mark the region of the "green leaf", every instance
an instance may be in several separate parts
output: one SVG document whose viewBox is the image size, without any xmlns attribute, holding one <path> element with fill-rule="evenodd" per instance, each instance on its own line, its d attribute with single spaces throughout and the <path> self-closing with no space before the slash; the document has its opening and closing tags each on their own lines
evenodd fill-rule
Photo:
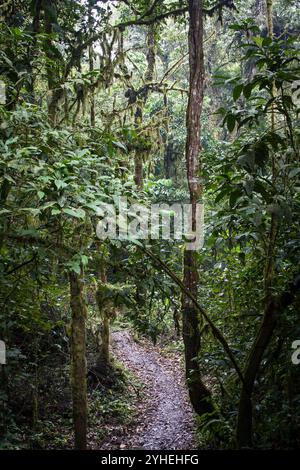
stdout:
<svg viewBox="0 0 300 470">
<path fill-rule="evenodd" d="M 57 215 L 61 213 L 61 209 L 57 208 L 53 208 L 55 209 L 52 209 L 51 214 L 53 215 Z"/>
<path fill-rule="evenodd" d="M 55 182 L 54 182 L 57 188 L 58 189 L 62 189 L 66 187 L 67 186 L 67 182 L 66 184 L 63 180 L 55 180 Z"/>
<path fill-rule="evenodd" d="M 230 188 L 229 187 L 225 187 L 225 188 L 221 190 L 218 194 L 215 199 L 215 203 L 217 203 L 223 199 L 227 195 L 230 190 Z"/>
<path fill-rule="evenodd" d="M 40 212 L 40 209 L 38 208 L 24 208 L 20 209 L 20 211 L 25 212 L 31 213 L 33 216 L 37 216 Z"/>
<path fill-rule="evenodd" d="M 143 247 L 143 244 L 137 239 L 130 236 L 128 236 L 127 239 L 130 243 L 131 242 L 136 245 L 140 247 Z"/>
<path fill-rule="evenodd" d="M 226 109 L 224 107 L 220 107 L 215 113 L 215 114 L 219 114 L 223 116 L 227 115 L 226 114 Z"/>
<path fill-rule="evenodd" d="M 251 83 L 248 84 L 243 87 L 243 93 L 245 98 L 248 99 L 251 97 L 252 90 L 253 88 L 253 84 Z"/>
<path fill-rule="evenodd" d="M 73 262 L 74 263 L 69 263 L 68 265 L 71 271 L 73 271 L 77 274 L 80 275 L 81 273 L 81 268 L 79 263 Z"/>
<path fill-rule="evenodd" d="M 41 207 L 42 210 L 49 209 L 47 208 L 51 207 L 56 204 L 56 201 L 50 201 L 48 202 Z"/>
<path fill-rule="evenodd" d="M 242 192 L 241 189 L 236 189 L 230 194 L 229 203 L 231 208 L 234 207 L 234 206 L 239 198 L 242 196 Z"/>
<path fill-rule="evenodd" d="M 270 46 L 272 43 L 272 39 L 269 37 L 265 37 L 262 42 L 262 45 L 265 46 Z"/>
<path fill-rule="evenodd" d="M 300 168 L 292 168 L 294 169 L 290 170 L 289 175 L 288 174 L 289 178 L 293 178 L 294 177 L 298 174 L 300 173 Z"/>
<path fill-rule="evenodd" d="M 238 24 L 231 24 L 230 26 L 229 24 L 229 29 L 236 31 L 240 31 L 242 29 L 242 25 Z"/>
<path fill-rule="evenodd" d="M 66 214 L 76 218 L 83 219 L 85 218 L 85 212 L 83 209 L 77 208 L 63 208 L 63 212 L 66 213 Z"/>
<path fill-rule="evenodd" d="M 4 179 L 14 184 L 16 183 L 15 181 L 10 175 L 6 174 L 2 177 L 4 177 Z"/>
<path fill-rule="evenodd" d="M 233 131 L 235 128 L 236 123 L 236 119 L 234 115 L 233 114 L 229 114 L 226 119 L 227 125 L 227 129 L 228 127 L 229 132 L 233 132 Z"/>
<path fill-rule="evenodd" d="M 0 215 L 10 213 L 10 211 L 6 209 L 1 209 L 0 211 Z"/>
<path fill-rule="evenodd" d="M 116 141 L 112 141 L 113 145 L 121 149 L 126 152 L 127 152 L 127 149 L 125 145 L 120 142 Z"/>
<path fill-rule="evenodd" d="M 89 262 L 89 258 L 85 255 L 82 255 L 81 258 L 81 262 L 83 266 L 87 266 L 88 262 Z"/>
<path fill-rule="evenodd" d="M 241 84 L 237 85 L 233 90 L 233 97 L 234 101 L 237 101 L 241 94 L 243 90 L 244 86 Z"/>
<path fill-rule="evenodd" d="M 99 210 L 99 206 L 94 203 L 87 203 L 83 206 L 85 207 L 92 210 L 97 214 Z"/>
<path fill-rule="evenodd" d="M 264 38 L 263 38 L 259 36 L 255 36 L 257 37 L 253 37 L 253 41 L 258 47 L 262 47 Z"/>
<path fill-rule="evenodd" d="M 39 235 L 38 231 L 34 228 L 31 228 L 27 229 L 23 229 L 17 230 L 17 234 L 20 236 L 28 236 L 37 238 Z"/>
</svg>

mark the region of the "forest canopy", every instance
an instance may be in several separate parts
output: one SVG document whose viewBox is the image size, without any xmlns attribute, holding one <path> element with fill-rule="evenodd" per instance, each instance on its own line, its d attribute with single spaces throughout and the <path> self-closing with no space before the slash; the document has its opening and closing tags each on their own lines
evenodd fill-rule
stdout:
<svg viewBox="0 0 300 470">
<path fill-rule="evenodd" d="M 300 173 L 299 158 L 300 66 L 299 61 L 300 1 L 289 0 L 0 0 L 0 449 L 245 449 L 299 449 L 300 403 L 300 297 Z"/>
</svg>

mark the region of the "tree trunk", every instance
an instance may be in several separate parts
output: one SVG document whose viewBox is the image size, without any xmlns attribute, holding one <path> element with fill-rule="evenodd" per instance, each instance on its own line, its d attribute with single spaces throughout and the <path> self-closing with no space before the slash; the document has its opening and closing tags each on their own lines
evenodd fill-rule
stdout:
<svg viewBox="0 0 300 470">
<path fill-rule="evenodd" d="M 51 35 L 53 32 L 53 21 L 57 22 L 56 16 L 57 14 L 55 2 L 52 0 L 43 0 L 44 20 L 45 28 L 45 32 L 47 36 L 46 43 L 47 45 L 46 50 L 46 54 L 48 61 L 46 68 L 47 73 L 48 89 L 50 93 L 48 104 L 48 113 L 51 124 L 55 126 L 57 122 L 57 117 L 58 105 L 59 101 L 63 98 L 64 94 L 64 90 L 60 87 L 59 78 L 59 68 L 55 65 L 57 61 L 57 57 L 53 54 L 52 49 L 52 42 Z"/>
<path fill-rule="evenodd" d="M 263 355 L 272 337 L 273 332 L 276 325 L 277 315 L 277 310 L 273 300 L 266 308 L 263 320 L 247 360 L 244 373 L 244 382 L 240 397 L 238 413 L 237 434 L 237 442 L 239 448 L 252 447 L 253 442 L 252 433 L 253 435 L 252 423 L 253 419 L 252 412 L 252 397 L 255 380 L 257 376 Z"/>
<path fill-rule="evenodd" d="M 107 283 L 106 266 L 105 261 L 103 256 L 99 263 L 99 274 L 100 280 L 98 285 L 98 289 L 96 293 L 96 299 L 99 312 L 102 319 L 102 323 L 100 326 L 100 330 L 101 342 L 98 360 L 97 363 L 97 367 L 105 367 L 109 364 L 111 360 L 110 353 L 110 307 L 106 305 L 103 305 L 103 298 L 101 288 L 102 285 Z"/>
<path fill-rule="evenodd" d="M 267 16 L 267 25 L 269 37 L 272 37 L 273 35 L 273 0 L 266 0 Z"/>
<path fill-rule="evenodd" d="M 108 312 L 104 309 L 104 311 L 102 311 L 102 315 L 103 321 L 101 333 L 101 341 L 102 339 L 100 355 L 102 360 L 107 364 L 111 363 L 110 362 L 110 320 Z"/>
<path fill-rule="evenodd" d="M 90 93 L 90 123 L 92 127 L 95 127 L 95 93 L 93 87 Z M 89 63 L 89 71 L 93 73 L 94 67 L 94 56 L 93 45 L 90 45 L 88 49 Z M 89 4 L 88 9 L 89 31 L 92 36 L 93 29 L 92 4 Z"/>
<path fill-rule="evenodd" d="M 298 266 L 298 271 L 295 276 L 294 280 L 288 285 L 283 293 L 279 296 L 270 298 L 266 307 L 262 323 L 257 334 L 255 341 L 252 347 L 246 363 L 244 378 L 244 383 L 241 394 L 239 406 L 237 433 L 237 440 L 239 448 L 248 447 L 252 446 L 252 396 L 254 385 L 264 353 L 271 340 L 278 318 L 294 301 L 300 289 L 300 273 Z"/>
<path fill-rule="evenodd" d="M 278 313 L 278 306 L 275 300 L 273 291 L 276 250 L 276 243 L 278 231 L 278 217 L 274 212 L 271 216 L 266 265 L 264 277 L 265 289 L 265 303 L 263 319 L 247 359 L 244 371 L 244 381 L 241 392 L 239 405 L 237 427 L 237 443 L 239 448 L 252 447 L 253 443 L 253 427 L 252 398 L 255 380 L 258 374 L 261 362 L 264 354 L 271 340 L 276 325 Z M 273 36 L 272 0 L 266 0 L 267 16 L 267 24 L 269 37 Z M 276 177 L 275 156 L 272 154 L 272 178 L 274 185 Z M 273 133 L 275 128 L 275 108 L 272 104 L 271 119 L 271 126 Z M 275 83 L 272 90 L 275 97 Z"/>
<path fill-rule="evenodd" d="M 69 272 L 70 288 L 70 301 L 72 316 L 71 345 L 71 378 L 73 405 L 73 416 L 75 439 L 75 449 L 80 450 L 85 450 L 87 446 L 87 387 L 86 378 L 87 374 L 86 357 L 86 335 L 85 324 L 87 312 L 83 296 L 83 283 L 82 278 L 73 272 Z"/>
<path fill-rule="evenodd" d="M 144 79 L 146 83 L 151 83 L 154 77 L 156 57 L 155 52 L 155 30 L 156 28 L 154 24 L 150 24 L 148 28 L 147 35 L 147 68 Z M 144 168 L 143 155 L 139 149 L 135 153 L 134 162 L 135 166 L 134 173 L 134 180 L 136 185 L 139 189 L 143 189 L 143 178 Z M 135 127 L 137 128 L 142 125 L 143 119 L 143 108 L 146 103 L 148 98 L 149 91 L 148 89 L 142 99 L 138 99 L 137 108 L 135 114 Z"/>
<path fill-rule="evenodd" d="M 156 58 L 156 54 L 155 47 L 156 47 L 155 40 L 155 34 L 156 28 L 155 24 L 151 24 L 148 28 L 147 37 L 147 69 L 145 75 L 145 81 L 150 83 L 153 81 L 155 69 Z"/>
<path fill-rule="evenodd" d="M 196 204 L 202 196 L 203 188 L 199 176 L 201 169 L 200 155 L 201 147 L 200 139 L 201 127 L 200 121 L 203 99 L 204 75 L 203 38 L 203 7 L 202 0 L 189 0 L 189 57 L 190 73 L 189 98 L 187 112 L 187 128 L 186 155 L 187 175 L 190 198 L 190 202 L 192 206 L 192 229 L 196 230 Z M 183 337 L 185 349 L 186 375 L 191 402 L 196 412 L 200 415 L 214 411 L 211 399 L 211 394 L 202 381 L 200 369 L 197 359 L 201 348 L 200 325 L 200 318 L 199 313 L 195 306 L 187 296 L 183 295 L 182 301 L 183 319 Z M 196 252 L 186 250 L 184 254 L 184 262 L 183 277 L 185 287 L 197 298 L 198 284 L 199 278 L 198 274 Z"/>
<path fill-rule="evenodd" d="M 143 170 L 144 172 L 143 163 L 143 158 L 142 154 L 138 151 L 135 151 L 134 164 L 135 165 L 134 172 L 134 181 L 137 187 L 137 188 L 142 189 L 143 187 Z"/>
</svg>

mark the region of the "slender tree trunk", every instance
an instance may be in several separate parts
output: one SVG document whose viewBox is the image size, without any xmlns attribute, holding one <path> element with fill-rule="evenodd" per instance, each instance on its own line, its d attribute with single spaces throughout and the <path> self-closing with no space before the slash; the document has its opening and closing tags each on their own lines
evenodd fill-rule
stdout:
<svg viewBox="0 0 300 470">
<path fill-rule="evenodd" d="M 156 57 L 155 50 L 155 25 L 149 25 L 147 33 L 147 68 L 144 79 L 146 83 L 151 83 L 154 77 Z M 136 185 L 139 189 L 143 189 L 143 178 L 144 168 L 143 155 L 138 149 L 135 153 L 134 162 L 135 166 L 134 173 L 134 180 Z M 148 90 L 142 100 L 138 100 L 137 108 L 135 114 L 135 127 L 138 128 L 142 124 L 143 120 L 143 108 L 147 101 L 149 92 Z"/>
<path fill-rule="evenodd" d="M 252 425 L 253 418 L 252 407 L 252 397 L 254 385 L 263 355 L 271 339 L 276 323 L 277 317 L 275 308 L 272 302 L 265 311 L 264 318 L 251 350 L 245 367 L 244 376 L 244 382 L 241 393 L 238 412 L 237 436 L 238 448 L 252 447 L 253 441 L 252 436 L 253 432 Z"/>
<path fill-rule="evenodd" d="M 32 419 L 33 429 L 36 430 L 39 418 L 39 363 L 38 365 L 39 359 L 39 338 L 38 334 L 36 334 L 34 340 L 34 364 L 35 362 L 34 369 L 33 387 L 32 392 Z"/>
<path fill-rule="evenodd" d="M 276 297 L 271 296 L 265 309 L 263 320 L 247 360 L 244 375 L 244 383 L 241 394 L 239 405 L 237 433 L 237 441 L 240 448 L 252 446 L 252 396 L 254 385 L 261 363 L 265 351 L 271 340 L 278 318 L 294 301 L 300 289 L 300 277 L 298 272 L 293 281 L 289 284 L 281 295 Z"/>
<path fill-rule="evenodd" d="M 87 387 L 86 378 L 87 374 L 86 357 L 86 332 L 85 325 L 87 312 L 83 296 L 83 280 L 77 273 L 69 272 L 70 288 L 70 302 L 72 314 L 71 349 L 71 378 L 73 405 L 73 417 L 75 437 L 75 448 L 78 450 L 85 450 L 87 446 Z"/>
<path fill-rule="evenodd" d="M 10 191 L 11 187 L 11 183 L 4 179 L 4 180 L 0 187 L 0 207 L 4 207 L 8 198 Z M 5 234 L 7 230 L 8 223 L 9 218 L 2 215 L 2 228 L 0 231 L 0 249 L 1 249 L 5 241 Z"/>
<path fill-rule="evenodd" d="M 138 189 L 143 189 L 144 183 L 144 169 L 143 152 L 142 154 L 140 150 L 135 150 L 134 159 L 134 182 Z M 143 113 L 140 107 L 138 105 L 138 109 L 136 113 L 135 120 L 135 127 L 138 128 L 139 124 L 143 123 L 142 122 L 142 118 L 137 118 L 137 114 Z"/>
<path fill-rule="evenodd" d="M 95 127 L 95 93 L 93 88 L 90 93 L 90 122 L 92 127 Z M 93 47 L 94 46 L 90 45 L 88 50 L 89 60 L 89 71 L 93 73 L 94 67 L 94 54 Z M 92 34 L 93 25 L 92 12 L 92 8 L 91 4 L 89 4 L 88 13 L 89 26 L 90 34 Z"/>
<path fill-rule="evenodd" d="M 187 112 L 187 129 L 186 152 L 187 177 L 190 196 L 190 202 L 192 206 L 192 229 L 196 230 L 196 205 L 202 196 L 203 188 L 199 176 L 201 172 L 201 162 L 200 158 L 201 146 L 200 140 L 201 128 L 201 117 L 203 98 L 204 76 L 203 37 L 203 5 L 202 0 L 189 0 L 189 56 L 190 74 L 189 97 Z M 200 415 L 213 411 L 210 392 L 202 382 L 200 368 L 197 360 L 201 348 L 200 325 L 201 321 L 198 310 L 188 297 L 183 295 L 182 301 L 183 319 L 183 337 L 185 349 L 186 374 L 191 402 L 196 412 Z M 196 252 L 186 250 L 184 254 L 184 260 L 183 277 L 185 286 L 196 299 L 197 297 L 199 277 L 198 273 Z"/>
<path fill-rule="evenodd" d="M 53 33 L 53 21 L 57 21 L 56 16 L 57 15 L 56 4 L 53 0 L 43 0 L 42 7 L 43 5 L 44 14 L 45 32 L 48 36 L 46 40 L 47 44 L 46 54 L 49 62 L 46 66 L 47 74 L 48 87 L 50 94 L 48 105 L 48 113 L 51 124 L 55 126 L 57 123 L 57 117 L 58 105 L 59 101 L 63 98 L 64 94 L 64 90 L 60 86 L 59 68 L 55 65 L 57 61 L 57 57 L 53 53 L 51 48 L 52 44 L 51 34 Z"/>
<path fill-rule="evenodd" d="M 111 359 L 110 354 L 110 314 L 109 307 L 102 304 L 103 300 L 102 298 L 101 285 L 106 284 L 107 282 L 106 269 L 104 260 L 102 258 L 100 265 L 100 278 L 98 290 L 96 294 L 97 305 L 99 310 L 100 315 L 102 319 L 102 323 L 100 331 L 101 333 L 101 341 L 100 352 L 98 360 L 98 365 L 100 368 L 103 364 L 108 365 Z"/>
<path fill-rule="evenodd" d="M 267 16 L 267 24 L 269 38 L 273 36 L 273 0 L 266 0 Z"/>
<path fill-rule="evenodd" d="M 102 312 L 103 323 L 102 327 L 101 336 L 102 341 L 101 346 L 101 350 L 100 354 L 101 360 L 102 360 L 107 364 L 111 363 L 110 362 L 110 325 L 110 321 L 108 312 L 104 309 Z"/>
<path fill-rule="evenodd" d="M 156 57 L 156 53 L 155 49 L 156 45 L 155 36 L 156 28 L 155 24 L 151 24 L 153 25 L 149 25 L 147 33 L 147 69 L 145 75 L 145 81 L 150 83 L 153 81 L 155 70 Z"/>
<path fill-rule="evenodd" d="M 40 31 L 40 22 L 41 16 L 42 0 L 36 0 L 33 10 L 34 10 L 33 15 L 32 27 L 33 37 L 32 43 L 28 47 L 28 73 L 31 77 L 31 79 L 27 85 L 32 103 L 35 103 L 35 83 L 33 69 L 34 60 L 38 56 L 39 52 L 37 46 L 37 35 Z"/>
<path fill-rule="evenodd" d="M 44 21 L 45 33 L 50 37 L 47 37 L 46 42 L 48 47 L 46 52 L 47 58 L 51 61 L 55 61 L 51 51 L 52 40 L 50 36 L 53 33 L 53 26 L 54 14 L 56 18 L 56 6 L 53 0 L 42 0 L 42 6 L 44 14 Z M 55 70 L 52 64 L 46 64 L 48 86 L 50 90 L 54 87 L 56 83 Z"/>
</svg>

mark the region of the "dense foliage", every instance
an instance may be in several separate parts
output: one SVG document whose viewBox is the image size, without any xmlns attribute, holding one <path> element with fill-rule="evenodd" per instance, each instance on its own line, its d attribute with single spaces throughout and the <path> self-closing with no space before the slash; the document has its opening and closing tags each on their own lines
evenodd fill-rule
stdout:
<svg viewBox="0 0 300 470">
<path fill-rule="evenodd" d="M 180 1 L 31 0 L 10 1 L 0 8 L 0 78 L 5 87 L 6 100 L 0 106 L 0 302 L 0 337 L 7 347 L 7 365 L 1 366 L 0 409 L 0 448 L 69 447 L 72 404 L 69 374 L 80 378 L 76 360 L 82 351 L 73 346 L 81 314 L 85 316 L 88 366 L 81 379 L 88 377 L 88 403 L 91 427 L 98 415 L 101 423 L 115 414 L 126 422 L 131 407 L 124 398 L 127 381 L 125 372 L 114 367 L 109 350 L 109 328 L 115 321 L 149 337 L 154 343 L 175 341 L 182 352 L 182 296 L 190 295 L 181 279 L 185 260 L 183 240 L 99 240 L 96 234 L 100 203 L 116 203 L 117 195 L 146 204 L 189 202 L 191 194 L 186 174 L 186 110 L 189 100 L 189 77 L 188 2 Z M 299 1 L 204 1 L 204 64 L 206 72 L 201 120 L 201 164 L 198 170 L 203 188 L 206 224 L 204 247 L 195 254 L 199 277 L 197 297 L 200 341 L 196 361 L 213 403 L 213 411 L 199 418 L 199 445 L 204 448 L 233 448 L 237 445 L 267 448 L 297 448 L 299 444 L 300 383 L 299 367 L 291 362 L 292 342 L 299 339 L 300 236 L 299 98 Z M 243 428 L 250 418 L 251 430 Z M 54 431 L 59 422 L 60 439 Z M 78 416 L 73 410 L 75 429 Z"/>
</svg>

